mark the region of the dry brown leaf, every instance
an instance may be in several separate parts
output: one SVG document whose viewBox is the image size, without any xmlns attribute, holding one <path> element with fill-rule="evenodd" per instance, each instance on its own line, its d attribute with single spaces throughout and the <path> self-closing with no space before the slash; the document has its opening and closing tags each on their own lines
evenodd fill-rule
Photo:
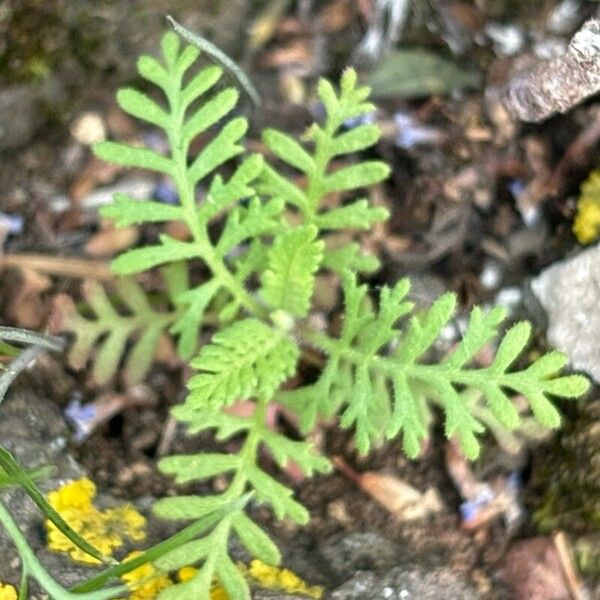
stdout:
<svg viewBox="0 0 600 600">
<path fill-rule="evenodd" d="M 352 469 L 340 457 L 334 457 L 333 462 L 338 469 L 392 514 L 400 521 L 408 521 L 421 519 L 431 514 L 442 512 L 444 505 L 436 488 L 430 488 L 423 493 L 396 477 L 391 475 L 373 472 L 358 473 Z"/>
<path fill-rule="evenodd" d="M 166 333 L 162 333 L 157 344 L 154 357 L 157 361 L 165 364 L 171 368 L 175 368 L 181 365 L 181 360 L 177 354 L 177 351 L 172 337 Z"/>
<path fill-rule="evenodd" d="M 166 224 L 165 229 L 165 233 L 171 237 L 177 240 L 182 241 L 186 241 L 190 239 L 191 235 L 190 231 L 186 224 L 182 221 L 171 221 Z"/>
<path fill-rule="evenodd" d="M 290 42 L 286 45 L 273 50 L 265 55 L 261 62 L 262 67 L 269 68 L 307 67 L 310 71 L 310 66 L 313 62 L 314 57 L 310 41 L 305 39 L 297 39 Z"/>
<path fill-rule="evenodd" d="M 123 171 L 122 167 L 102 161 L 96 157 L 92 157 L 77 179 L 71 185 L 69 191 L 69 196 L 75 204 L 86 196 L 100 184 L 106 184 L 111 182 L 119 173 Z"/>
<path fill-rule="evenodd" d="M 86 254 L 96 257 L 110 257 L 129 248 L 135 244 L 139 237 L 139 231 L 137 227 L 117 227 L 111 224 L 105 226 L 88 240 L 85 246 L 85 250 Z"/>
<path fill-rule="evenodd" d="M 256 18 L 250 26 L 249 37 L 249 48 L 253 51 L 257 51 L 270 41 L 274 35 L 276 31 L 280 21 L 284 15 L 290 2 L 289 0 L 272 0 L 265 9 Z"/>
<path fill-rule="evenodd" d="M 353 6 L 354 3 L 347 0 L 334 0 L 322 9 L 319 16 L 320 21 L 323 25 L 325 30 L 329 33 L 335 33 L 340 31 L 347 27 L 355 16 L 355 12 Z"/>
<path fill-rule="evenodd" d="M 98 260 L 81 259 L 69 257 L 52 256 L 40 254 L 5 254 L 0 256 L 0 268 L 14 267 L 21 270 L 31 270 L 43 274 L 86 279 L 105 280 L 114 280 L 115 276 L 107 262 Z"/>
<path fill-rule="evenodd" d="M 47 291 L 51 285 L 51 280 L 47 277 L 33 270 L 27 269 L 20 270 L 21 282 L 11 301 L 8 311 L 9 317 L 14 320 L 18 326 L 36 330 L 40 328 L 46 317 L 48 311 L 46 303 L 42 297 L 43 292 Z"/>
</svg>

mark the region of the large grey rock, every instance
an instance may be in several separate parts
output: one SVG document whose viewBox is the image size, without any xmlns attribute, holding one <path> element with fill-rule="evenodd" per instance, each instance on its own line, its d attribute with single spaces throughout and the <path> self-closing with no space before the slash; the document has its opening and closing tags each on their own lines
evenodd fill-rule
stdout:
<svg viewBox="0 0 600 600">
<path fill-rule="evenodd" d="M 370 532 L 357 532 L 339 536 L 335 536 L 327 540 L 319 546 L 320 553 L 326 561 L 332 573 L 342 581 L 347 578 L 349 573 L 360 570 L 374 570 L 378 571 L 388 569 L 400 563 L 399 548 L 388 539 L 376 533 Z"/>
<path fill-rule="evenodd" d="M 575 369 L 587 372 L 600 383 L 600 313 L 598 309 L 600 302 L 600 246 L 596 246 L 582 252 L 573 258 L 562 261 L 547 268 L 531 283 L 533 292 L 546 311 L 548 318 L 548 326 L 547 337 L 549 342 L 568 356 L 570 365 Z"/>
<path fill-rule="evenodd" d="M 450 598 L 464 600 L 476 600 L 480 597 L 473 587 L 461 575 L 455 574 L 450 568 L 440 568 L 427 570 L 417 566 L 399 566 L 381 574 L 370 571 L 359 571 L 350 579 L 331 593 L 328 597 L 332 600 L 437 600 L 441 598 Z"/>
</svg>

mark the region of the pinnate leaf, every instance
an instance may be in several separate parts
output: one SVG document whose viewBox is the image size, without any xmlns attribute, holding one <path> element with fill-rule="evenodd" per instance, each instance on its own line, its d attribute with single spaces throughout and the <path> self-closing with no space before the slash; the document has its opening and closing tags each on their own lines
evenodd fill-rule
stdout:
<svg viewBox="0 0 600 600">
<path fill-rule="evenodd" d="M 134 224 L 154 222 L 162 222 L 175 221 L 182 218 L 182 213 L 180 207 L 166 204 L 154 201 L 141 201 L 132 199 L 125 195 L 117 192 L 114 197 L 114 203 L 101 207 L 100 212 L 103 217 L 115 220 L 116 224 L 121 227 L 125 227 Z"/>
<path fill-rule="evenodd" d="M 313 172 L 316 166 L 314 159 L 293 138 L 286 134 L 273 129 L 268 129 L 263 132 L 263 140 L 266 145 L 277 157 L 303 172 L 308 174 Z"/>
<path fill-rule="evenodd" d="M 351 166 L 339 169 L 325 179 L 325 188 L 327 192 L 337 192 L 369 187 L 384 180 L 389 176 L 390 170 L 388 166 L 379 161 L 368 161 Z"/>
<path fill-rule="evenodd" d="M 168 158 L 148 149 L 110 141 L 105 141 L 97 144 L 93 147 L 94 152 L 98 158 L 113 163 L 128 167 L 133 167 L 156 171 L 169 175 L 173 175 L 174 169 L 173 162 Z"/>
<path fill-rule="evenodd" d="M 148 122 L 164 129 L 168 126 L 168 116 L 165 111 L 146 95 L 132 88 L 122 88 L 117 95 L 117 99 L 120 106 L 124 111 L 137 118 Z"/>
<path fill-rule="evenodd" d="M 380 207 L 376 207 L 370 206 L 368 200 L 359 200 L 339 208 L 335 208 L 317 215 L 315 221 L 316 225 L 321 229 L 344 229 L 348 228 L 363 229 L 370 229 L 374 223 L 383 221 L 387 219 L 389 215 L 387 209 Z"/>
<path fill-rule="evenodd" d="M 314 275 L 319 266 L 322 256 L 324 246 L 323 242 L 316 240 L 317 230 L 313 225 L 293 230 L 277 237 L 269 254 L 268 268 L 263 275 L 261 293 L 266 302 L 275 309 L 280 309 L 294 316 L 305 316 L 308 311 L 314 288 Z"/>
<path fill-rule="evenodd" d="M 193 243 L 181 242 L 166 235 L 160 235 L 161 245 L 149 246 L 133 249 L 121 254 L 118 258 L 113 261 L 111 266 L 115 273 L 123 275 L 135 274 L 163 264 L 199 257 L 200 251 L 197 245 Z"/>
<path fill-rule="evenodd" d="M 188 381 L 190 393 L 186 402 L 189 406 L 201 408 L 217 408 L 231 404 L 236 400 L 260 396 L 270 397 L 281 383 L 294 372 L 298 355 L 298 346 L 281 332 L 270 327 L 255 319 L 243 319 L 215 334 L 210 344 L 203 347 L 200 353 L 190 364 L 200 372 Z"/>
</svg>

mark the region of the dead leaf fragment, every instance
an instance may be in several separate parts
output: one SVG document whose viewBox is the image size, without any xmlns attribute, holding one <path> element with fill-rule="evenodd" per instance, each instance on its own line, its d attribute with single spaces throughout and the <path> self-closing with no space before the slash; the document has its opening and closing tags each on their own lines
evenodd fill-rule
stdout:
<svg viewBox="0 0 600 600">
<path fill-rule="evenodd" d="M 334 457 L 333 462 L 338 469 L 392 514 L 400 521 L 409 521 L 422 519 L 431 514 L 442 512 L 444 505 L 436 488 L 430 488 L 423 493 L 396 477 L 391 475 L 374 472 L 357 473 L 339 457 Z"/>
<path fill-rule="evenodd" d="M 85 246 L 86 254 L 96 257 L 110 257 L 129 248 L 135 244 L 139 237 L 139 231 L 137 227 L 118 227 L 111 225 L 107 225 L 89 239 Z"/>
</svg>

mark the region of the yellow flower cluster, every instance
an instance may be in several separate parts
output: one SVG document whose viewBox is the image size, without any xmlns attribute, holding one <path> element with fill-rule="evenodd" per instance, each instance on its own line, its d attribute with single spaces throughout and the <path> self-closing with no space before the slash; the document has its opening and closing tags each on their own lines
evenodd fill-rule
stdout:
<svg viewBox="0 0 600 600">
<path fill-rule="evenodd" d="M 240 569 L 250 581 L 263 588 L 284 591 L 288 593 L 299 593 L 311 598 L 320 599 L 323 594 L 323 588 L 316 586 L 309 586 L 292 571 L 268 565 L 259 560 L 253 560 L 248 567 L 239 564 Z M 131 590 L 130 600 L 153 600 L 161 590 L 175 583 L 168 575 L 159 572 L 150 564 L 146 564 L 122 576 L 123 581 L 127 583 Z M 199 571 L 194 567 L 188 566 L 180 569 L 177 574 L 177 582 L 183 582 L 190 581 Z M 211 600 L 229 600 L 227 593 L 222 587 L 215 585 L 211 591 Z M 125 560 L 131 559 L 140 554 L 139 552 L 131 552 Z"/>
<path fill-rule="evenodd" d="M 139 542 L 145 538 L 145 518 L 130 504 L 104 510 L 100 510 L 92 504 L 96 494 L 96 485 L 86 477 L 64 485 L 48 495 L 48 501 L 67 523 L 82 537 L 103 554 L 107 556 L 124 544 L 124 537 Z M 99 564 L 98 560 L 84 552 L 59 531 L 51 521 L 47 520 L 45 524 L 48 536 L 48 548 L 54 551 L 68 553 L 73 560 L 91 564 Z"/>
<path fill-rule="evenodd" d="M 0 581 L 0 600 L 17 600 L 17 594 L 16 589 L 12 585 L 8 584 L 4 584 Z"/>
<path fill-rule="evenodd" d="M 323 589 L 318 586 L 308 586 L 307 583 L 290 570 L 280 568 L 266 564 L 259 560 L 253 560 L 245 571 L 247 576 L 259 586 L 263 588 L 281 590 L 290 593 L 298 593 L 309 597 L 318 599 L 322 597 L 323 593 Z"/>
<path fill-rule="evenodd" d="M 132 590 L 128 600 L 154 600 L 158 595 L 161 590 L 174 584 L 174 581 L 167 575 L 156 570 L 154 566 L 148 563 L 121 576 L 121 578 L 129 587 Z M 177 581 L 182 583 L 190 580 L 197 574 L 198 569 L 194 567 L 188 566 L 180 569 L 177 573 Z M 228 597 L 222 588 L 215 586 L 211 592 L 210 600 L 228 600 Z M 141 553 L 136 551 L 129 554 L 124 560 L 128 560 L 140 555 Z"/>
<path fill-rule="evenodd" d="M 157 571 L 151 563 L 147 563 L 121 576 L 121 579 L 129 586 L 132 591 L 130 598 L 132 600 L 153 600 L 161 590 L 173 584 L 172 580 L 168 576 Z M 124 561 L 140 556 L 141 552 L 135 551 L 128 554 Z"/>
<path fill-rule="evenodd" d="M 588 244 L 596 240 L 600 234 L 600 169 L 592 172 L 582 185 L 577 207 L 577 212 L 573 226 L 573 231 L 578 240 L 582 244 Z"/>
<path fill-rule="evenodd" d="M 123 505 L 116 508 L 101 510 L 92 505 L 96 494 L 96 485 L 86 477 L 64 485 L 48 495 L 48 502 L 76 532 L 107 557 L 122 546 L 126 537 L 137 542 L 145 538 L 145 518 L 131 505 Z M 260 587 L 294 593 L 299 593 L 311 598 L 322 598 L 323 588 L 308 585 L 292 571 L 268 565 L 259 560 L 253 560 L 248 567 L 240 564 L 239 568 L 249 581 Z M 189 581 L 198 573 L 198 568 L 190 566 L 180 568 L 175 581 L 166 573 L 159 572 L 152 564 L 148 563 L 125 574 L 121 577 L 131 590 L 130 600 L 154 600 L 161 591 L 177 582 Z M 48 546 L 50 550 L 68 553 L 74 560 L 97 565 L 97 560 L 81 550 L 59 531 L 53 523 L 47 520 L 45 524 L 48 535 Z M 0 600 L 16 600 L 17 594 L 12 586 L 5 586 L 0 583 Z M 211 591 L 211 600 L 229 600 L 226 591 L 216 583 Z M 130 560 L 140 555 L 140 551 L 133 551 L 124 560 Z"/>
</svg>

